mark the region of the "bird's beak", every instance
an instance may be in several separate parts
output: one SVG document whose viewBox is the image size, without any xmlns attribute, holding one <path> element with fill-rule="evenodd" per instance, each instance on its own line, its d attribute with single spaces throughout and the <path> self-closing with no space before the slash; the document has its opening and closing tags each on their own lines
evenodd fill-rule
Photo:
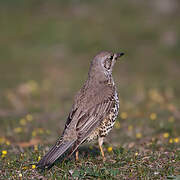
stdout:
<svg viewBox="0 0 180 180">
<path fill-rule="evenodd" d="M 120 53 L 116 53 L 116 58 L 118 58 L 124 55 L 124 53 L 122 52 Z"/>
</svg>

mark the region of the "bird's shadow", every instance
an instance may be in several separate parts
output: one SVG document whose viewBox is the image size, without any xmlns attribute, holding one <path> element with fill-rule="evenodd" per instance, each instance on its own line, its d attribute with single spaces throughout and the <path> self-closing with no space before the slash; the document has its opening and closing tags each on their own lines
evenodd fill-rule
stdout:
<svg viewBox="0 0 180 180">
<path fill-rule="evenodd" d="M 79 156 L 80 158 L 92 156 L 95 157 L 100 155 L 100 153 L 99 148 L 98 148 L 95 146 L 83 146 L 78 149 L 79 153 Z"/>
</svg>

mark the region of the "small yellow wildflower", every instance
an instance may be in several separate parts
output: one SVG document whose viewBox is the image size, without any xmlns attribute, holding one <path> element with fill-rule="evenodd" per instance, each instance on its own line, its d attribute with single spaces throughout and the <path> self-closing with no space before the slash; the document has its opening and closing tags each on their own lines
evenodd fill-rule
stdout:
<svg viewBox="0 0 180 180">
<path fill-rule="evenodd" d="M 169 133 L 167 132 L 163 134 L 163 136 L 164 138 L 168 138 L 169 137 Z"/>
<path fill-rule="evenodd" d="M 174 137 L 174 142 L 177 143 L 179 142 L 179 138 L 177 136 L 175 139 Z"/>
<path fill-rule="evenodd" d="M 157 114 L 155 113 L 151 113 L 150 115 L 150 119 L 153 120 L 157 119 Z"/>
<path fill-rule="evenodd" d="M 137 153 L 136 151 L 135 156 L 138 156 L 138 152 Z"/>
<path fill-rule="evenodd" d="M 7 151 L 5 150 L 3 150 L 2 153 L 1 157 L 3 158 L 7 155 Z"/>
<path fill-rule="evenodd" d="M 26 120 L 24 118 L 20 119 L 20 123 L 19 121 L 20 125 L 25 126 L 26 124 Z"/>
<path fill-rule="evenodd" d="M 7 153 L 7 151 L 6 150 L 2 150 L 2 155 L 6 155 Z"/>
<path fill-rule="evenodd" d="M 173 118 L 175 117 L 171 116 L 168 118 L 168 122 L 173 123 L 175 119 Z"/>
<path fill-rule="evenodd" d="M 7 140 L 6 143 L 6 145 L 10 146 L 8 145 L 10 145 L 10 141 Z"/>
<path fill-rule="evenodd" d="M 128 127 L 128 131 L 132 131 L 133 127 L 134 126 L 130 125 Z"/>
<path fill-rule="evenodd" d="M 34 145 L 34 150 L 37 151 L 38 151 L 38 146 L 36 145 Z"/>
<path fill-rule="evenodd" d="M 136 138 L 138 138 L 138 139 L 142 138 L 142 134 L 139 132 L 140 133 L 136 133 Z"/>
<path fill-rule="evenodd" d="M 109 148 L 108 146 L 108 150 L 107 148 L 108 152 L 112 152 L 113 148 L 110 146 Z"/>
<path fill-rule="evenodd" d="M 22 176 L 21 172 L 19 175 L 20 179 Z"/>
<path fill-rule="evenodd" d="M 26 117 L 27 121 L 31 122 L 33 119 L 32 115 L 31 114 L 27 114 Z"/>
<path fill-rule="evenodd" d="M 41 156 L 38 156 L 38 161 L 42 160 L 41 159 Z"/>
<path fill-rule="evenodd" d="M 22 128 L 20 127 L 16 127 L 18 128 L 14 128 L 14 132 L 17 133 L 21 133 L 22 132 Z"/>
<path fill-rule="evenodd" d="M 116 129 L 120 129 L 121 126 L 119 121 L 116 121 L 115 125 L 114 125 Z"/>
<path fill-rule="evenodd" d="M 122 112 L 120 116 L 122 119 L 127 119 L 128 116 L 126 112 Z"/>
<path fill-rule="evenodd" d="M 34 138 L 37 134 L 35 130 L 32 131 L 32 135 Z"/>
<path fill-rule="evenodd" d="M 36 167 L 36 165 L 32 165 L 32 169 L 35 169 Z"/>
<path fill-rule="evenodd" d="M 173 143 L 173 139 L 171 137 L 169 140 L 169 143 Z"/>
<path fill-rule="evenodd" d="M 43 134 L 44 132 L 45 131 L 41 128 L 38 128 L 38 132 L 39 134 Z"/>
</svg>

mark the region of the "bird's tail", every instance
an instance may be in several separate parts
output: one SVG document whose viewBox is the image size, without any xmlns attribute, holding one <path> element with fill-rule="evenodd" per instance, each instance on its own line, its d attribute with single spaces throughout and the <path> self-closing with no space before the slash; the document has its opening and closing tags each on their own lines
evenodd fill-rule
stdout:
<svg viewBox="0 0 180 180">
<path fill-rule="evenodd" d="M 63 141 L 59 144 L 58 145 L 56 144 L 50 149 L 42 159 L 38 162 L 37 167 L 41 169 L 43 169 L 51 167 L 56 160 L 63 154 L 64 154 L 66 150 L 67 150 L 74 144 L 75 140 L 71 140 L 73 141 Z"/>
</svg>

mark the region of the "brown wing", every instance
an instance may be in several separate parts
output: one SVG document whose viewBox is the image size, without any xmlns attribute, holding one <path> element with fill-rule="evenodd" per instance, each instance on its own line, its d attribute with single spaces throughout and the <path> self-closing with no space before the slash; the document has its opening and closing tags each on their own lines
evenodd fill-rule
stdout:
<svg viewBox="0 0 180 180">
<path fill-rule="evenodd" d="M 93 131 L 97 128 L 107 115 L 110 111 L 111 109 L 114 105 L 115 101 L 111 99 L 107 100 L 109 101 L 105 101 L 99 104 L 97 104 L 92 108 L 87 111 L 82 115 L 81 113 L 81 117 L 78 121 L 76 128 L 77 136 L 77 140 L 76 140 L 72 149 L 72 151 L 70 155 L 74 153 L 72 152 L 75 152 L 79 145 L 85 141 Z"/>
<path fill-rule="evenodd" d="M 88 110 L 78 121 L 76 128 L 77 133 L 78 137 L 78 139 L 82 139 L 87 138 L 90 133 L 91 135 L 91 133 L 95 128 L 99 126 L 102 121 L 109 113 L 109 112 L 114 105 L 115 101 L 110 99 L 107 100 L 99 104 L 97 104 L 93 107 Z"/>
<path fill-rule="evenodd" d="M 72 110 L 69 115 L 68 117 L 62 137 L 67 140 L 72 139 L 78 139 L 78 141 L 80 141 L 85 140 L 88 136 L 95 128 L 99 126 L 102 121 L 107 115 L 109 111 L 113 106 L 115 102 L 113 96 L 114 98 L 114 94 L 115 90 L 114 87 L 106 85 L 106 86 L 101 84 L 100 87 L 95 87 L 90 89 L 86 89 L 86 91 L 82 90 L 77 94 Z"/>
<path fill-rule="evenodd" d="M 92 87 L 87 89 L 86 90 L 85 86 L 79 91 L 75 97 L 75 99 L 74 104 L 70 113 L 67 119 L 64 132 L 70 125 L 73 129 L 74 128 L 82 125 L 80 124 L 84 124 L 85 121 L 88 121 L 88 117 L 93 115 L 97 116 L 99 113 L 99 117 L 102 112 L 103 115 L 103 108 L 105 113 L 107 111 L 105 106 L 110 104 L 112 100 L 113 101 L 114 101 L 113 96 L 116 89 L 113 86 L 109 85 L 104 85 L 100 84 L 100 87 L 97 87 L 97 85 L 93 89 Z M 72 124 L 76 126 L 72 127 L 71 123 Z M 102 106 L 102 110 L 101 108 Z"/>
<path fill-rule="evenodd" d="M 63 134 L 63 136 L 69 135 L 69 131 L 71 132 L 70 134 L 72 134 L 73 131 L 76 131 L 76 136 L 77 134 L 78 139 L 91 133 L 92 130 L 93 132 L 93 129 L 99 125 L 100 125 L 101 121 L 106 117 L 110 110 L 114 105 L 115 101 L 110 98 L 110 99 L 104 101 L 98 104 L 96 104 L 88 109 L 84 109 L 80 107 L 76 109 L 73 109 L 69 115 L 67 120 Z"/>
</svg>

